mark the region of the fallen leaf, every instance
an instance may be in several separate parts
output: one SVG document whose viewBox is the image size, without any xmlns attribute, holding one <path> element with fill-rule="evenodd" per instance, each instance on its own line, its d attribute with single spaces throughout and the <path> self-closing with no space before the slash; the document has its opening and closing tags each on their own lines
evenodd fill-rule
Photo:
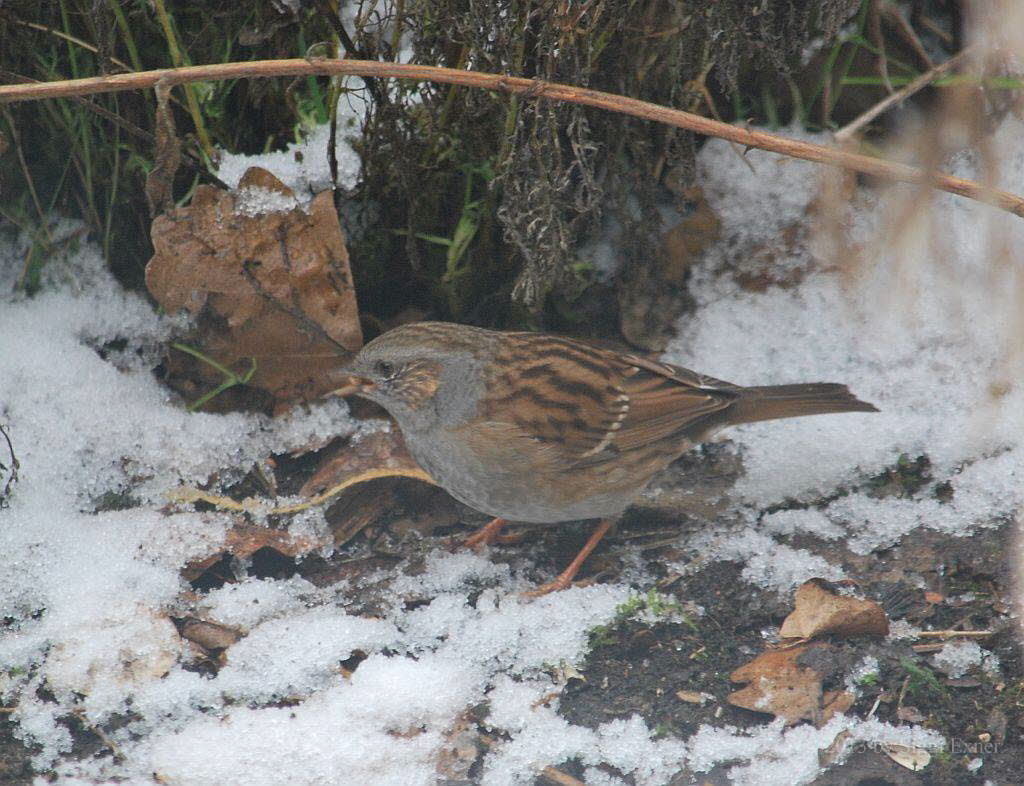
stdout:
<svg viewBox="0 0 1024 786">
<path fill-rule="evenodd" d="M 307 498 L 326 498 L 339 495 L 342 491 L 365 481 L 386 477 L 409 477 L 429 483 L 434 482 L 409 454 L 399 431 L 393 428 L 361 435 L 338 447 L 335 453 L 324 460 L 314 474 L 300 489 L 300 495 Z M 334 536 L 334 545 L 340 546 L 352 538 L 368 524 L 382 519 L 381 512 L 394 503 L 388 493 L 368 493 L 347 494 L 343 511 L 332 509 L 329 519 Z"/>
<path fill-rule="evenodd" d="M 930 762 L 931 757 L 929 752 L 925 749 L 893 743 L 888 743 L 881 746 L 887 756 L 899 765 L 916 772 L 925 768 Z"/>
<path fill-rule="evenodd" d="M 287 531 L 259 525 L 241 524 L 233 527 L 227 532 L 223 543 L 217 552 L 188 563 L 181 572 L 185 579 L 191 581 L 197 578 L 218 561 L 227 553 L 242 559 L 250 557 L 262 548 L 270 548 L 285 556 L 296 557 L 305 555 L 331 545 L 318 539 L 294 536 Z"/>
<path fill-rule="evenodd" d="M 888 620 L 882 607 L 874 601 L 839 594 L 831 590 L 825 581 L 820 579 L 810 579 L 795 591 L 795 610 L 783 622 L 780 632 L 782 638 L 810 639 L 829 634 L 844 637 L 868 635 L 886 636 L 889 629 Z"/>
<path fill-rule="evenodd" d="M 822 692 L 822 676 L 813 668 L 799 662 L 801 657 L 813 651 L 818 656 L 827 655 L 833 648 L 825 643 L 808 643 L 788 648 L 768 651 L 735 670 L 729 677 L 734 682 L 749 683 L 728 697 L 729 704 L 758 712 L 768 713 L 785 720 L 788 726 L 803 720 L 809 720 L 820 726 L 836 714 L 844 712 L 852 705 L 854 697 L 846 691 Z"/>
<path fill-rule="evenodd" d="M 225 625 L 195 618 L 188 618 L 182 627 L 181 633 L 182 637 L 201 646 L 206 650 L 217 649 L 225 649 L 235 643 L 243 635 L 239 630 Z"/>
<path fill-rule="evenodd" d="M 456 721 L 452 728 L 445 732 L 440 749 L 436 757 L 436 773 L 438 783 L 470 783 L 470 771 L 481 756 L 485 746 L 481 741 L 477 723 L 463 714 Z"/>
<path fill-rule="evenodd" d="M 845 750 L 847 741 L 852 737 L 852 733 L 848 730 L 844 730 L 839 732 L 827 748 L 818 750 L 818 761 L 820 767 L 825 768 L 829 767 L 839 759 Z"/>
<path fill-rule="evenodd" d="M 836 691 L 826 691 L 823 695 L 822 707 L 824 712 L 822 721 L 823 723 L 836 714 L 844 714 L 853 706 L 856 701 L 856 695 L 846 690 L 838 690 Z"/>
<path fill-rule="evenodd" d="M 330 489 L 342 485 L 353 485 L 352 481 L 362 476 L 369 470 L 379 470 L 394 475 L 409 476 L 413 474 L 428 482 L 432 482 L 426 472 L 422 470 L 409 453 L 400 432 L 394 428 L 384 428 L 377 431 L 357 435 L 338 448 L 334 454 L 322 462 L 314 474 L 301 488 L 299 494 L 304 497 L 312 497 L 324 494 Z"/>
<path fill-rule="evenodd" d="M 713 696 L 707 693 L 685 690 L 678 690 L 676 693 L 677 698 L 685 702 L 703 705 L 714 698 Z"/>
<path fill-rule="evenodd" d="M 925 716 L 916 707 L 907 705 L 897 708 L 897 717 L 901 720 L 912 723 L 921 723 L 925 721 Z"/>
<path fill-rule="evenodd" d="M 368 525 L 381 520 L 385 510 L 401 507 L 387 488 L 357 489 L 341 497 L 343 492 L 372 480 L 408 478 L 435 485 L 433 479 L 412 459 L 397 429 L 383 430 L 359 434 L 335 449 L 300 490 L 301 501 L 279 504 L 270 498 L 252 497 L 240 500 L 187 486 L 178 487 L 166 493 L 168 500 L 175 505 L 203 502 L 222 510 L 248 514 L 259 519 L 298 513 L 319 506 L 331 505 L 327 512 L 333 536 L 329 544 L 316 539 L 293 536 L 283 529 L 244 524 L 230 529 L 223 547 L 217 554 L 208 555 L 189 564 L 182 574 L 192 581 L 221 558 L 225 552 L 244 559 L 265 546 L 288 556 L 300 556 L 327 546 L 341 546 Z M 419 516 L 416 521 L 403 521 L 404 528 L 428 532 L 436 526 L 452 525 L 458 519 L 442 505 L 436 515 Z"/>
<path fill-rule="evenodd" d="M 123 695 L 131 692 L 130 687 L 166 675 L 178 660 L 182 645 L 177 629 L 166 615 L 141 606 L 127 616 L 104 619 L 86 618 L 68 625 L 60 641 L 52 646 L 42 669 L 48 687 L 57 694 L 73 692 L 87 695 L 97 692 L 108 695 L 116 689 Z"/>
<path fill-rule="evenodd" d="M 246 384 L 268 391 L 276 401 L 312 400 L 338 384 L 331 374 L 362 346 L 362 336 L 346 246 L 330 192 L 321 192 L 307 205 L 300 206 L 290 191 L 270 173 L 254 167 L 246 172 L 236 190 L 228 192 L 211 186 L 198 187 L 190 205 L 154 218 L 151 231 L 155 252 L 146 269 L 146 283 L 152 295 L 169 314 L 185 309 L 197 317 L 199 350 L 223 366 L 238 373 L 255 361 L 255 370 Z M 209 364 L 177 352 L 168 361 L 170 383 L 198 377 L 207 388 L 223 382 L 223 375 Z"/>
</svg>

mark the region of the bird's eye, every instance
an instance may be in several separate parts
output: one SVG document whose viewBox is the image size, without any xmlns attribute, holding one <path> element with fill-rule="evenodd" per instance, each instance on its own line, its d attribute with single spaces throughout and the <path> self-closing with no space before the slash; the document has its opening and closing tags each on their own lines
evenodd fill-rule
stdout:
<svg viewBox="0 0 1024 786">
<path fill-rule="evenodd" d="M 385 379 L 389 379 L 395 374 L 395 368 L 393 364 L 386 361 L 377 361 L 374 367 L 375 373 L 379 376 Z"/>
</svg>

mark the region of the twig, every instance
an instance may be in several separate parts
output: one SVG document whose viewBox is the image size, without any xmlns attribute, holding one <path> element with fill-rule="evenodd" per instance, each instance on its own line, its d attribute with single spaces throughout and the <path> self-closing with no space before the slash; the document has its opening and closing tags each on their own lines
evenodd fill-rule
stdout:
<svg viewBox="0 0 1024 786">
<path fill-rule="evenodd" d="M 12 442 L 8 433 L 3 424 L 0 424 L 0 434 L 6 442 L 10 463 L 11 461 L 10 472 L 7 478 L 2 489 L 0 489 L 0 509 L 3 509 L 7 504 L 7 499 L 13 485 L 18 479 L 18 471 L 20 467 L 19 461 L 15 453 Z M 0 471 L 7 472 L 8 468 L 5 464 L 0 463 Z"/>
<path fill-rule="evenodd" d="M 539 775 L 547 780 L 559 786 L 585 786 L 584 782 L 557 769 L 551 766 L 546 766 Z"/>
<path fill-rule="evenodd" d="M 722 122 L 721 116 L 706 83 L 706 79 L 712 67 L 710 62 L 704 72 L 696 81 L 697 85 L 697 89 L 703 98 L 708 109 L 716 120 Z M 739 159 L 747 166 L 752 173 L 756 175 L 756 171 L 752 163 L 743 154 L 735 143 L 731 141 L 730 146 Z"/>
<path fill-rule="evenodd" d="M 103 53 L 95 46 L 81 39 L 58 30 L 38 23 L 31 22 L 15 17 L 7 17 L 8 20 L 16 24 L 22 25 L 38 31 L 44 32 L 74 44 L 110 61 L 110 62 L 126 71 L 130 71 L 133 69 L 127 63 L 115 57 Z"/>
<path fill-rule="evenodd" d="M 889 78 L 887 57 L 885 49 L 885 42 L 882 34 L 880 17 L 881 13 L 881 0 L 872 0 L 867 21 L 868 33 L 877 51 L 876 60 L 876 67 L 883 83 L 888 93 L 892 94 L 893 88 Z"/>
<path fill-rule="evenodd" d="M 897 33 L 911 49 L 924 67 L 929 70 L 935 66 L 912 26 L 904 17 L 899 9 L 887 4 L 881 10 L 883 16 L 895 29 Z"/>
<path fill-rule="evenodd" d="M 36 209 L 41 228 L 46 236 L 48 244 L 52 245 L 53 239 L 49 226 L 46 213 L 36 190 L 32 176 L 25 158 L 20 136 L 13 116 L 9 109 L 3 106 L 2 113 L 8 124 L 21 170 L 27 184 L 33 204 Z M 21 278 L 24 279 L 24 272 Z"/>
<path fill-rule="evenodd" d="M 723 138 L 743 145 L 899 182 L 924 183 L 942 190 L 990 204 L 1024 218 L 1024 198 L 965 179 L 864 155 L 787 138 L 776 134 L 728 124 L 687 112 L 601 91 L 539 80 L 430 66 L 373 61 L 288 59 L 216 64 L 67 80 L 36 84 L 0 85 L 0 103 L 87 94 L 152 88 L 162 78 L 174 83 L 227 80 L 248 77 L 272 77 L 316 74 L 408 79 L 461 85 L 505 92 L 530 98 L 563 101 L 616 112 L 681 128 L 703 135 Z"/>
<path fill-rule="evenodd" d="M 918 638 L 938 638 L 943 640 L 960 637 L 969 638 L 985 638 L 994 635 L 994 631 L 988 630 L 942 630 L 938 631 L 922 631 L 916 634 Z"/>
<path fill-rule="evenodd" d="M 357 484 L 385 477 L 402 477 L 420 480 L 436 486 L 436 481 L 421 469 L 385 468 L 367 470 L 351 477 L 319 494 L 302 502 L 275 507 L 270 507 L 271 501 L 257 498 L 250 498 L 238 501 L 226 496 L 215 495 L 202 490 L 184 486 L 169 491 L 166 495 L 169 502 L 184 503 L 205 502 L 219 509 L 262 516 L 289 514 L 299 512 L 322 504 L 329 501 L 346 489 Z"/>
<path fill-rule="evenodd" d="M 119 761 L 123 761 L 125 757 L 119 746 L 114 741 L 101 727 L 91 722 L 82 708 L 74 708 L 73 713 L 85 727 L 92 731 L 111 751 L 115 760 Z"/>
<path fill-rule="evenodd" d="M 837 142 L 842 143 L 850 139 L 867 124 L 894 105 L 901 102 L 962 63 L 973 51 L 969 48 L 960 52 L 948 60 L 936 66 L 913 80 L 898 90 L 890 94 L 835 133 L 834 137 Z"/>
<path fill-rule="evenodd" d="M 326 0 L 318 0 L 317 4 L 321 14 L 328 22 L 334 31 L 345 50 L 347 56 L 354 56 L 366 60 L 371 60 L 369 53 L 359 48 L 349 35 L 340 18 L 340 8 L 332 7 L 331 3 Z M 386 92 L 375 79 L 366 79 L 365 84 L 373 99 L 379 105 L 386 103 Z M 329 151 L 333 154 L 334 150 L 333 128 Z M 336 162 L 332 169 L 332 180 L 336 180 L 336 173 L 337 169 Z"/>
<path fill-rule="evenodd" d="M 155 135 L 96 103 L 80 96 L 70 96 L 74 101 L 89 111 L 94 113 L 132 135 L 150 144 L 155 144 Z M 187 149 L 183 151 L 186 157 L 185 163 L 194 171 L 199 173 L 209 182 L 227 191 L 228 186 L 215 176 L 209 172 L 199 156 L 191 150 Z M 38 80 L 16 74 L 12 72 L 0 69 L 0 79 L 13 83 L 22 83 L 43 84 Z M 175 97 L 171 96 L 170 100 L 175 104 L 182 105 Z"/>
</svg>

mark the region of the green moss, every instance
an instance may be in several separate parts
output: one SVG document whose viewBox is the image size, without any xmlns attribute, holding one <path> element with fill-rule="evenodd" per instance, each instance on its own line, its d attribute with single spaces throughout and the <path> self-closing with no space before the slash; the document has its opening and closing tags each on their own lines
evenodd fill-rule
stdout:
<svg viewBox="0 0 1024 786">
<path fill-rule="evenodd" d="M 947 697 L 947 691 L 941 684 L 935 674 L 930 668 L 918 664 L 909 658 L 903 656 L 899 661 L 907 676 L 906 695 L 919 700 L 937 699 L 942 700 Z"/>
</svg>

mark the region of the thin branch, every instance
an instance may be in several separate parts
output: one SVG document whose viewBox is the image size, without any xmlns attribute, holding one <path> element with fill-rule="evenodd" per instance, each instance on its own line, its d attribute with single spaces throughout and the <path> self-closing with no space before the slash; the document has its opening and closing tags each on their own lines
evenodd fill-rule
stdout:
<svg viewBox="0 0 1024 786">
<path fill-rule="evenodd" d="M 882 15 L 887 22 L 895 28 L 896 33 L 910 48 L 925 69 L 932 69 L 935 64 L 930 57 L 913 27 L 905 18 L 898 8 L 887 4 L 881 10 Z"/>
<path fill-rule="evenodd" d="M 972 54 L 972 50 L 968 48 L 960 52 L 948 60 L 934 67 L 896 91 L 890 94 L 835 133 L 834 138 L 841 143 L 849 140 L 866 125 L 894 105 L 903 101 L 915 93 L 926 87 L 935 80 L 959 65 Z"/>
<path fill-rule="evenodd" d="M 585 786 L 584 782 L 568 774 L 563 772 L 552 766 L 546 766 L 540 774 L 545 780 L 558 786 Z"/>
<path fill-rule="evenodd" d="M 91 100 L 76 95 L 70 97 L 79 105 L 132 135 L 150 144 L 155 145 L 155 135 Z M 190 167 L 192 171 L 197 172 L 209 182 L 222 188 L 227 189 L 225 184 L 209 172 L 204 163 L 196 153 L 189 149 L 182 150 L 186 158 L 184 163 Z M 0 69 L 0 78 L 13 83 L 45 84 L 36 79 L 22 76 L 6 70 Z M 171 95 L 171 102 L 180 105 L 179 101 Z"/>
<path fill-rule="evenodd" d="M 945 191 L 993 205 L 1024 218 L 1024 198 L 1008 192 L 987 187 L 970 180 L 859 154 L 791 139 L 767 132 L 724 123 L 687 112 L 605 92 L 545 81 L 422 65 L 353 60 L 315 60 L 291 59 L 206 65 L 33 84 L 0 85 L 0 103 L 87 94 L 152 88 L 161 78 L 173 83 L 223 80 L 250 77 L 273 77 L 315 74 L 407 79 L 460 85 L 504 92 L 532 99 L 542 98 L 579 104 L 629 115 L 685 129 L 701 135 L 718 137 L 752 147 L 899 182 L 926 184 Z"/>
<path fill-rule="evenodd" d="M 47 214 L 43 207 L 34 183 L 29 167 L 25 158 L 20 135 L 12 113 L 7 107 L 3 107 L 2 113 L 9 127 L 21 170 L 27 184 L 32 201 L 36 209 L 41 228 L 46 236 L 47 242 L 52 246 L 53 238 L 50 232 Z"/>
<path fill-rule="evenodd" d="M 333 4 L 327 0 L 318 0 L 317 4 L 322 15 L 334 30 L 348 57 L 354 57 L 366 60 L 372 60 L 368 53 L 359 48 L 349 35 L 340 18 L 340 9 L 337 4 Z M 365 84 L 373 99 L 380 105 L 386 103 L 386 93 L 377 80 L 367 79 Z M 333 155 L 335 138 L 333 133 L 334 119 L 332 115 L 332 136 L 330 140 L 329 152 Z M 336 164 L 332 169 L 332 179 L 336 181 Z"/>
<path fill-rule="evenodd" d="M 115 57 L 105 55 L 95 46 L 83 40 L 53 28 L 40 24 L 28 21 L 15 17 L 7 17 L 8 21 L 25 26 L 38 31 L 44 32 L 74 44 L 91 52 L 100 57 L 104 57 L 117 66 L 127 71 L 132 71 L 131 66 Z"/>
<path fill-rule="evenodd" d="M 994 635 L 994 631 L 988 630 L 938 630 L 936 631 L 919 631 L 916 635 L 917 638 L 938 638 L 943 640 L 953 638 L 985 638 Z"/>
</svg>

